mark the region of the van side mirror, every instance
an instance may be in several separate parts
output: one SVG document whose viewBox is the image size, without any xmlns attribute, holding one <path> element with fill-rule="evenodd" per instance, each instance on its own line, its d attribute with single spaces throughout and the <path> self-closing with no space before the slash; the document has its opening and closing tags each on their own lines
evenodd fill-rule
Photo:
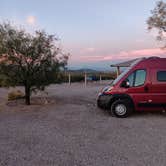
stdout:
<svg viewBox="0 0 166 166">
<path fill-rule="evenodd" d="M 130 87 L 130 84 L 128 80 L 124 80 L 121 85 L 121 87 L 128 88 Z"/>
</svg>

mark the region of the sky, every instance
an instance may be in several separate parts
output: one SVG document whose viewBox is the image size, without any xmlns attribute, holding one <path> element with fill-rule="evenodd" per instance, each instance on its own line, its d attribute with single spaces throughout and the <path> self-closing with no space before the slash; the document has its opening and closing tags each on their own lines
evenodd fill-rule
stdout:
<svg viewBox="0 0 166 166">
<path fill-rule="evenodd" d="M 7 20 L 18 26 L 22 26 L 30 32 L 40 29 L 44 30 L 50 34 L 55 34 L 60 39 L 59 44 L 66 53 L 70 53 L 70 59 L 69 57 L 68 67 L 73 69 L 84 68 L 88 68 L 102 70 L 109 70 L 111 64 L 140 57 L 146 57 L 153 56 L 166 57 L 166 51 L 161 49 L 163 43 L 156 41 L 156 31 L 148 32 L 146 21 L 151 14 L 150 12 L 155 6 L 157 0 L 25 0 L 0 0 L 0 23 Z"/>
</svg>

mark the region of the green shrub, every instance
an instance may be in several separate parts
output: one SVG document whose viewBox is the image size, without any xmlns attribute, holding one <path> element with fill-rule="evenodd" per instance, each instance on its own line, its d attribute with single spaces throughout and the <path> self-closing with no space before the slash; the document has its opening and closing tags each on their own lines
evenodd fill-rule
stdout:
<svg viewBox="0 0 166 166">
<path fill-rule="evenodd" d="M 17 90 L 9 92 L 8 97 L 9 102 L 11 100 L 16 100 L 17 99 L 24 98 L 25 94 L 24 96 L 24 93 L 19 90 Z"/>
</svg>

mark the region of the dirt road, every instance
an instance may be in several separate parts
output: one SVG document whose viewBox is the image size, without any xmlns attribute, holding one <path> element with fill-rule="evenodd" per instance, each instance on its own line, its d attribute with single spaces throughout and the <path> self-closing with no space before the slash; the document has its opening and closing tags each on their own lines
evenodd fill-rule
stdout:
<svg viewBox="0 0 166 166">
<path fill-rule="evenodd" d="M 161 166 L 166 165 L 166 115 L 159 113 L 137 113 L 126 119 L 120 119 L 109 116 L 107 113 L 101 110 L 96 107 L 96 99 L 98 91 L 105 85 L 96 83 L 90 84 L 85 88 L 82 84 L 75 83 L 70 86 L 65 84 L 59 85 L 51 85 L 47 90 L 49 94 L 47 97 L 51 103 L 45 104 L 34 104 L 30 106 L 26 106 L 19 102 L 6 104 L 6 89 L 0 89 L 0 166 L 141 166 L 145 165 L 150 166 Z M 37 97 L 34 96 L 32 100 L 36 101 Z"/>
</svg>

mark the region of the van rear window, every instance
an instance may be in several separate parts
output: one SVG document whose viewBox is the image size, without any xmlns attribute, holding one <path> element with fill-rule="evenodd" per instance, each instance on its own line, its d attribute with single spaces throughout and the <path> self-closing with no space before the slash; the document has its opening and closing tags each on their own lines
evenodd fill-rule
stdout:
<svg viewBox="0 0 166 166">
<path fill-rule="evenodd" d="M 157 79 L 158 81 L 162 81 L 165 82 L 166 80 L 166 71 L 158 71 L 157 74 Z"/>
</svg>

